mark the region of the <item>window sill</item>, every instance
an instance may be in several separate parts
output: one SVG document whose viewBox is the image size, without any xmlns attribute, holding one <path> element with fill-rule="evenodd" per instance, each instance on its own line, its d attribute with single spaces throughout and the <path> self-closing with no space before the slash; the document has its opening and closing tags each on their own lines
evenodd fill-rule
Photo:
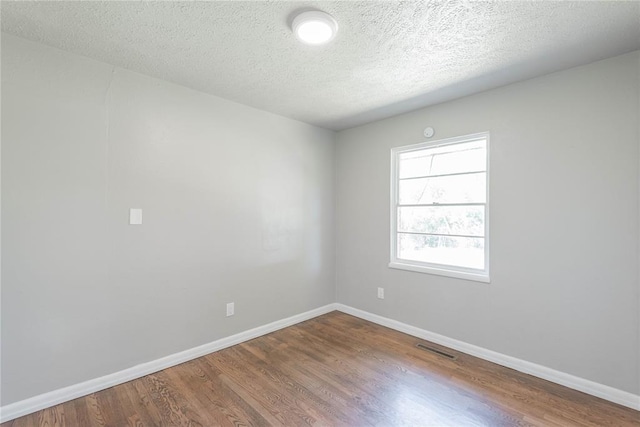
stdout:
<svg viewBox="0 0 640 427">
<path fill-rule="evenodd" d="M 403 263 L 399 262 L 390 262 L 389 265 L 390 268 L 410 271 L 422 273 L 442 276 L 460 279 L 485 283 L 490 283 L 490 276 L 483 274 L 449 270 Z"/>
</svg>

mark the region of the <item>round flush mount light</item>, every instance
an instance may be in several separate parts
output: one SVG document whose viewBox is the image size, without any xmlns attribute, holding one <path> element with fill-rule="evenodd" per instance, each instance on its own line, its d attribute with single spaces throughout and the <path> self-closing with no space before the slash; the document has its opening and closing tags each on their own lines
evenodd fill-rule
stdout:
<svg viewBox="0 0 640 427">
<path fill-rule="evenodd" d="M 292 22 L 292 30 L 297 38 L 304 43 L 311 45 L 319 45 L 327 43 L 335 37 L 338 29 L 338 24 L 332 16 L 322 11 L 307 11 L 301 13 L 294 18 Z"/>
</svg>

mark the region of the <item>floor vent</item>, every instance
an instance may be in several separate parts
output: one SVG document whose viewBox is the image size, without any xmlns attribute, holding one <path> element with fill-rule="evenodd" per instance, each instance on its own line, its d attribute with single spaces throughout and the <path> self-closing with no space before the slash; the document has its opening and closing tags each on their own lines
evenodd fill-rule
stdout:
<svg viewBox="0 0 640 427">
<path fill-rule="evenodd" d="M 432 347 L 430 347 L 421 343 L 418 343 L 417 345 L 416 343 L 416 347 L 442 356 L 452 360 L 456 360 L 457 356 L 450 354 Z"/>
</svg>

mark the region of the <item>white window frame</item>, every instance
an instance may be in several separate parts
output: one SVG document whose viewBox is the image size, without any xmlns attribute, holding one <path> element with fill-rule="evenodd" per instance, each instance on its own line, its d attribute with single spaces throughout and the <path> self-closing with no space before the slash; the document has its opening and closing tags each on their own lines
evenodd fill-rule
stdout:
<svg viewBox="0 0 640 427">
<path fill-rule="evenodd" d="M 489 178 L 490 174 L 489 152 L 490 144 L 489 132 L 481 132 L 474 134 L 398 147 L 391 148 L 391 171 L 390 248 L 390 268 L 405 270 L 488 283 L 490 282 L 489 270 L 490 264 L 490 234 L 489 230 L 490 216 Z M 480 139 L 486 140 L 486 190 L 484 244 L 484 252 L 485 266 L 484 270 L 416 261 L 397 258 L 398 232 L 397 216 L 398 208 L 398 194 L 399 172 L 398 161 L 400 154 L 419 150 L 474 141 Z"/>
</svg>

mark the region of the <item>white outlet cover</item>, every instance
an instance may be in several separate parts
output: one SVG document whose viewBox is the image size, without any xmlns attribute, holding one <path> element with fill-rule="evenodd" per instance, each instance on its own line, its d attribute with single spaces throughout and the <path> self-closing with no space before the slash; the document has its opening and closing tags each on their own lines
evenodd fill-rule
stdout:
<svg viewBox="0 0 640 427">
<path fill-rule="evenodd" d="M 231 303 L 227 303 L 226 310 L 226 317 L 234 315 L 234 304 L 233 302 Z"/>
</svg>

